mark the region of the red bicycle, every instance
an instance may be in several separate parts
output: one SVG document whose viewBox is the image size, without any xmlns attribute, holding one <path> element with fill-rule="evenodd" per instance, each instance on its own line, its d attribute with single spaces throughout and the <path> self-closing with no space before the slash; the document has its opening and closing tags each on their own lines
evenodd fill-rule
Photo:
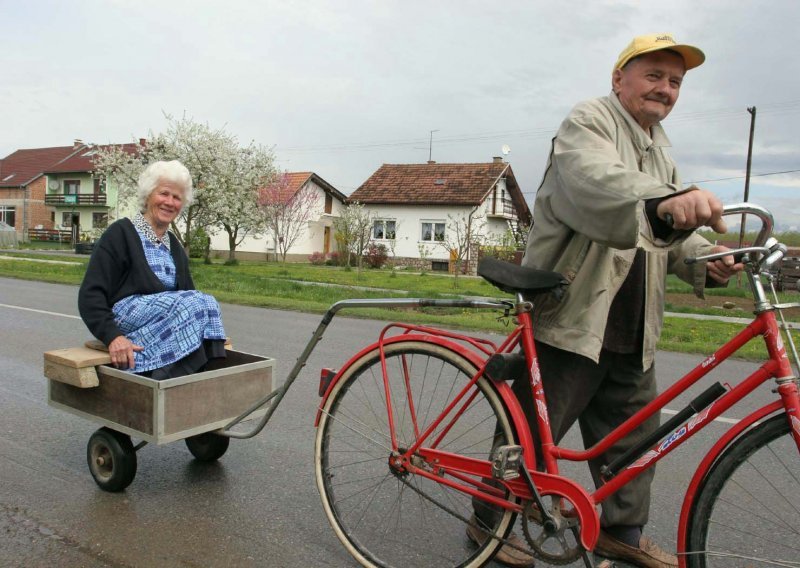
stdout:
<svg viewBox="0 0 800 568">
<path fill-rule="evenodd" d="M 516 324 L 502 344 L 425 326 L 394 323 L 385 328 L 376 342 L 360 351 L 337 372 L 322 370 L 315 453 L 316 479 L 328 519 L 345 548 L 364 566 L 482 566 L 505 541 L 518 515 L 522 515 L 523 532 L 534 554 L 548 564 L 565 564 L 582 559 L 588 568 L 600 528 L 597 507 L 611 494 L 682 445 L 736 403 L 773 378 L 775 399 L 739 421 L 719 438 L 697 468 L 683 500 L 678 529 L 678 553 L 682 567 L 800 566 L 800 397 L 776 315 L 780 317 L 796 363 L 798 356 L 780 311 L 800 304 L 779 304 L 769 269 L 786 253 L 786 247 L 771 238 L 772 214 L 756 205 L 726 206 L 725 214 L 754 214 L 763 224 L 754 246 L 740 249 L 755 302 L 755 319 L 742 331 L 594 447 L 579 451 L 554 445 L 536 359 L 530 297 L 562 287 L 561 275 L 489 261 L 482 264 L 478 272 L 499 288 L 515 295 L 515 301 L 360 300 L 340 302 L 329 310 L 291 375 L 292 380 L 337 310 L 357 306 L 442 306 L 497 309 Z M 559 460 L 584 461 L 600 455 L 757 336 L 763 337 L 769 356 L 758 370 L 734 385 L 714 383 L 646 440 L 604 468 L 605 484 L 590 491 L 559 473 Z M 527 372 L 535 405 L 543 460 L 537 464 L 534 440 L 518 402 L 505 378 Z M 477 504 L 488 504 L 500 512 L 492 525 L 480 527 L 491 537 L 475 549 L 463 535 Z M 723 255 L 693 259 L 699 263 Z M 768 301 L 765 282 L 773 290 Z"/>
</svg>

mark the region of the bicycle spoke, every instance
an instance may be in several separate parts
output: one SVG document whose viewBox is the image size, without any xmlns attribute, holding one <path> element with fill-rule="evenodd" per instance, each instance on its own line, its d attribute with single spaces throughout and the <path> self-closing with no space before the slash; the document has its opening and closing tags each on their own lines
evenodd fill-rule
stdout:
<svg viewBox="0 0 800 568">
<path fill-rule="evenodd" d="M 797 473 L 800 469 L 800 458 L 785 415 L 779 414 L 753 427 L 730 445 L 718 460 L 712 472 L 701 488 L 687 535 L 688 549 L 687 561 L 691 568 L 749 568 L 756 565 L 798 567 L 800 562 L 791 559 L 800 557 L 800 479 Z"/>
<path fill-rule="evenodd" d="M 423 477 L 390 464 L 391 451 L 384 377 L 378 350 L 373 356 L 366 357 L 352 369 L 344 371 L 339 383 L 334 386 L 323 410 L 317 435 L 317 479 L 329 519 L 337 530 L 337 535 L 362 564 L 369 566 L 477 566 L 486 562 L 500 542 L 489 538 L 478 547 L 470 545 L 465 534 L 466 525 L 473 514 L 471 495 L 442 483 L 436 478 Z M 417 443 L 418 434 L 428 428 L 474 376 L 475 369 L 460 356 L 439 346 L 410 341 L 411 349 L 402 344 L 385 345 L 386 376 L 399 449 L 403 451 Z M 513 431 L 503 405 L 489 380 L 481 377 L 469 393 L 469 405 L 459 404 L 431 435 L 430 443 L 438 439 L 449 452 L 488 460 L 496 443 L 514 442 Z M 516 515 L 509 509 L 501 508 L 487 529 L 503 538 Z M 430 471 L 434 468 L 419 456 L 411 456 L 413 466 Z M 470 489 L 468 473 L 460 480 L 444 474 L 447 479 Z"/>
</svg>

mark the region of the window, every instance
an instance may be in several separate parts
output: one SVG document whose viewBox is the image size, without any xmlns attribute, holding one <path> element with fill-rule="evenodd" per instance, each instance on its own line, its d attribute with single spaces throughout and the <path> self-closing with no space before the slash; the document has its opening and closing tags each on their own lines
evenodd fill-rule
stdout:
<svg viewBox="0 0 800 568">
<path fill-rule="evenodd" d="M 62 227 L 71 227 L 72 225 L 72 213 L 70 212 L 62 212 L 62 221 L 61 223 Z"/>
<path fill-rule="evenodd" d="M 80 180 L 64 180 L 64 194 L 69 195 L 78 194 L 80 189 Z"/>
<path fill-rule="evenodd" d="M 94 179 L 94 194 L 97 195 L 106 193 L 106 183 L 104 178 L 96 177 Z"/>
<path fill-rule="evenodd" d="M 444 221 L 423 221 L 421 224 L 421 240 L 429 242 L 443 242 L 445 238 L 445 231 L 446 225 Z"/>
<path fill-rule="evenodd" d="M 373 238 L 383 240 L 394 240 L 396 237 L 396 220 L 375 220 L 373 226 Z"/>
<path fill-rule="evenodd" d="M 106 228 L 108 224 L 108 213 L 102 212 L 92 212 L 92 228 Z"/>
<path fill-rule="evenodd" d="M 0 205 L 0 221 L 5 223 L 12 227 L 16 226 L 15 225 L 15 207 L 6 206 Z"/>
</svg>

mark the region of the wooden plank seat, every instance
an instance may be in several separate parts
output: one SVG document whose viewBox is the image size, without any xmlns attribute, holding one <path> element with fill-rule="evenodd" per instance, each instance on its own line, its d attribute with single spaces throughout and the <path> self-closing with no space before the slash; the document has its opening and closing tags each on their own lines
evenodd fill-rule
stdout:
<svg viewBox="0 0 800 568">
<path fill-rule="evenodd" d="M 47 378 L 82 388 L 91 388 L 100 385 L 95 367 L 99 365 L 108 365 L 111 361 L 108 352 L 83 346 L 48 351 L 44 353 L 44 374 Z"/>
<path fill-rule="evenodd" d="M 81 388 L 90 388 L 99 386 L 99 380 L 95 367 L 99 365 L 109 365 L 111 361 L 107 347 L 100 340 L 87 340 L 83 347 L 77 347 L 53 350 L 44 353 L 44 375 L 49 379 L 68 384 Z M 228 337 L 225 342 L 225 349 L 232 350 L 232 344 Z"/>
</svg>

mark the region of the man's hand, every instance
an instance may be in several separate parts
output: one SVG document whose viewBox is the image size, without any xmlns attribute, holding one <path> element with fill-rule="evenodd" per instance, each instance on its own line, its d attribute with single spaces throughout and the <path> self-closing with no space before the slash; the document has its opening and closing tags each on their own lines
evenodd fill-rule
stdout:
<svg viewBox="0 0 800 568">
<path fill-rule="evenodd" d="M 727 233 L 727 227 L 722 218 L 723 205 L 717 197 L 710 192 L 692 186 L 687 191 L 665 199 L 659 203 L 656 213 L 660 219 L 665 220 L 667 213 L 673 217 L 673 229 L 690 230 L 709 225 L 716 233 Z"/>
<path fill-rule="evenodd" d="M 721 284 L 726 284 L 732 275 L 743 270 L 744 266 L 742 263 L 736 263 L 733 256 L 729 255 L 717 260 L 706 262 L 707 273 L 712 279 Z M 711 253 L 714 254 L 732 250 L 727 247 L 719 245 L 712 247 Z"/>
<path fill-rule="evenodd" d="M 118 336 L 108 345 L 109 354 L 111 358 L 111 362 L 114 367 L 123 369 L 135 367 L 134 356 L 134 352 L 138 352 L 143 351 L 144 347 L 133 344 L 126 336 Z"/>
</svg>

